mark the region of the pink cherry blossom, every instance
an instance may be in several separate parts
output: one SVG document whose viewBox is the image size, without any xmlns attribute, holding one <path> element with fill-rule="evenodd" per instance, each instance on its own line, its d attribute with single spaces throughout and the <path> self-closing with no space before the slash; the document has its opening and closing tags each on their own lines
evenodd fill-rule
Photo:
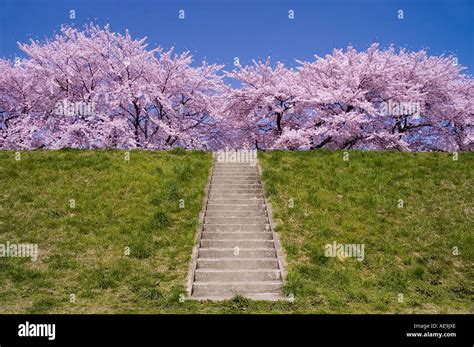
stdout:
<svg viewBox="0 0 474 347">
<path fill-rule="evenodd" d="M 196 64 L 189 52 L 177 52 L 160 48 L 149 49 L 145 38 L 133 39 L 128 32 L 121 34 L 91 24 L 82 29 L 63 27 L 60 33 L 45 42 L 35 41 L 18 45 L 27 57 L 18 61 L 0 60 L 0 148 L 129 148 L 162 149 L 177 147 L 206 149 L 231 148 L 283 149 L 392 149 L 404 151 L 438 151 L 473 150 L 474 81 L 451 56 L 429 56 L 425 51 L 411 52 L 390 47 L 383 50 L 375 43 L 365 51 L 334 49 L 331 54 L 308 61 L 297 61 L 297 68 L 288 68 L 281 63 L 272 64 L 270 60 L 253 62 L 247 66 L 237 65 L 230 71 L 224 71 L 224 66 L 205 63 Z M 240 88 L 232 88 L 224 79 L 234 79 L 240 83 Z"/>
</svg>

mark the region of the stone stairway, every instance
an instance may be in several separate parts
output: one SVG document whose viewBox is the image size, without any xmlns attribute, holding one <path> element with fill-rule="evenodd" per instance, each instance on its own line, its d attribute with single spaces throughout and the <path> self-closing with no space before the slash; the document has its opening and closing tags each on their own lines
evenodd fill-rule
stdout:
<svg viewBox="0 0 474 347">
<path fill-rule="evenodd" d="M 229 299 L 239 294 L 252 299 L 265 300 L 276 300 L 281 299 L 282 271 L 283 264 L 279 258 L 279 242 L 275 242 L 276 237 L 270 226 L 270 221 L 260 179 L 258 165 L 247 163 L 222 163 L 215 161 L 212 171 L 208 196 L 206 203 L 202 228 L 198 236 L 198 242 L 194 256 L 194 263 L 191 270 L 190 298 L 216 300 Z"/>
</svg>

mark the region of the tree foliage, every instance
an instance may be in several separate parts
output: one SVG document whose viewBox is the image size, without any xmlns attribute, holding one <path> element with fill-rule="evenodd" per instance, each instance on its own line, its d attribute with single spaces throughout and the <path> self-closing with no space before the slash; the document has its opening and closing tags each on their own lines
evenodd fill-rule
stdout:
<svg viewBox="0 0 474 347">
<path fill-rule="evenodd" d="M 231 71 L 224 71 L 224 66 L 205 63 L 195 65 L 190 52 L 178 53 L 160 48 L 147 49 L 146 38 L 135 40 L 127 31 L 124 35 L 90 24 L 82 30 L 64 26 L 60 33 L 45 42 L 35 41 L 19 45 L 27 58 L 14 61 L 0 59 L 0 148 L 131 148 L 164 149 L 175 147 L 210 149 L 222 148 L 295 149 L 325 148 L 336 149 L 391 149 L 411 151 L 428 150 L 473 150 L 473 79 L 465 73 L 452 56 L 428 56 L 425 51 L 409 52 L 391 47 L 382 51 L 376 43 L 360 53 L 350 46 L 345 51 L 337 49 L 324 57 L 315 57 L 315 61 L 298 61 L 298 67 L 291 69 L 280 63 L 272 65 L 269 59 L 244 66 L 238 65 Z M 233 88 L 224 82 L 227 78 L 240 82 L 240 88 Z"/>
</svg>

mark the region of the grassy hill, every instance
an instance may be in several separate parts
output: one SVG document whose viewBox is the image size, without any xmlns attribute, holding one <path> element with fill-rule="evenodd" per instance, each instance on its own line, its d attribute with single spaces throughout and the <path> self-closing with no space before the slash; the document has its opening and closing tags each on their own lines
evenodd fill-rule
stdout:
<svg viewBox="0 0 474 347">
<path fill-rule="evenodd" d="M 0 243 L 38 243 L 39 258 L 36 262 L 23 258 L 0 258 L 0 313 L 283 313 L 468 312 L 472 312 L 474 255 L 472 191 L 474 154 L 461 153 L 457 162 L 450 154 L 432 153 L 351 152 L 347 161 L 343 161 L 343 152 L 275 152 L 259 154 L 265 185 L 287 256 L 289 273 L 286 294 L 294 296 L 295 302 L 254 302 L 241 298 L 223 302 L 207 303 L 179 300 L 185 292 L 187 271 L 211 160 L 210 153 L 181 151 L 159 152 L 130 151 L 130 161 L 125 160 L 125 151 L 96 151 L 63 150 L 59 151 L 22 151 L 18 162 L 13 151 L 0 151 Z M 325 245 L 333 242 L 365 244 L 364 259 L 325 256 Z M 453 247 L 457 247 L 459 254 L 453 255 Z"/>
<path fill-rule="evenodd" d="M 130 161 L 125 160 L 125 151 L 93 151 L 63 150 L 21 152 L 21 161 L 15 161 L 14 152 L 6 151 L 0 152 L 0 176 L 2 180 L 0 199 L 0 242 L 38 243 L 40 257 L 36 262 L 23 258 L 0 258 L 0 312 L 32 313 L 37 312 L 100 312 L 104 313 L 148 311 L 157 302 L 164 305 L 169 301 L 178 302 L 179 294 L 184 293 L 188 266 L 204 195 L 204 190 L 212 160 L 209 153 L 180 151 L 162 152 L 130 151 Z M 70 207 L 70 199 L 75 199 L 75 208 Z M 70 303 L 71 294 L 75 294 L 76 302 Z"/>
<path fill-rule="evenodd" d="M 300 299 L 302 311 L 310 311 L 367 313 L 374 312 L 433 312 L 473 312 L 474 277 L 473 186 L 474 153 L 462 153 L 456 162 L 449 153 L 349 152 L 345 160 L 342 151 L 283 152 L 279 151 L 261 155 L 260 160 L 264 169 L 264 180 L 274 211 L 274 218 L 286 250 L 289 269 L 287 292 Z M 353 257 L 325 257 L 325 245 L 335 241 L 339 244 L 363 244 L 365 256 L 362 262 Z"/>
</svg>

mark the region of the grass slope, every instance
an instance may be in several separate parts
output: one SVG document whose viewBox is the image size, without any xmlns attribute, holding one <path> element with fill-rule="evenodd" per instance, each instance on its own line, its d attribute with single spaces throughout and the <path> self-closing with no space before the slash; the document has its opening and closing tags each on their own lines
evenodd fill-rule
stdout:
<svg viewBox="0 0 474 347">
<path fill-rule="evenodd" d="M 289 276 L 285 293 L 294 295 L 295 302 L 254 302 L 240 297 L 224 302 L 180 301 L 180 294 L 184 294 L 189 261 L 211 159 L 210 154 L 184 151 L 158 152 L 132 151 L 130 161 L 124 161 L 124 151 L 63 151 L 21 151 L 21 161 L 15 161 L 13 151 L 0 151 L 0 242 L 39 243 L 40 258 L 35 262 L 20 258 L 0 258 L 0 313 L 221 313 L 464 312 L 472 311 L 474 250 L 472 230 L 472 170 L 474 159 L 473 153 L 462 153 L 456 162 L 448 154 L 430 153 L 350 152 L 349 161 L 342 161 L 343 152 L 275 152 L 259 154 L 264 179 L 289 263 Z M 360 262 L 353 258 L 328 258 L 324 256 L 324 244 L 333 242 L 365 244 L 365 260 Z M 454 256 L 451 249 L 459 246 L 460 255 Z M 404 208 L 397 208 L 398 199 L 404 199 Z M 288 199 L 294 199 L 294 208 L 288 208 Z M 184 199 L 185 209 L 179 208 L 179 199 Z M 76 208 L 69 207 L 70 199 L 75 199 Z M 70 302 L 70 294 L 75 294 L 76 302 Z M 125 247 L 130 247 L 130 255 L 125 255 Z M 398 302 L 399 294 L 403 294 L 403 302 Z"/>
<path fill-rule="evenodd" d="M 130 161 L 126 161 L 124 151 L 92 151 L 63 150 L 21 152 L 21 161 L 14 161 L 14 151 L 0 151 L 0 176 L 2 180 L 0 199 L 0 243 L 38 243 L 40 257 L 36 262 L 23 258 L 0 258 L 0 313 L 74 312 L 81 313 L 144 312 L 166 306 L 168 302 L 179 302 L 179 294 L 184 293 L 188 267 L 211 162 L 211 155 L 207 153 L 178 151 L 164 152 L 130 151 Z M 75 208 L 70 207 L 70 199 L 75 199 Z M 71 304 L 71 294 L 75 294 L 76 302 Z M 180 208 L 180 199 L 184 199 L 184 208 Z M 126 247 L 130 248 L 130 255 L 126 255 Z"/>
<path fill-rule="evenodd" d="M 473 312 L 474 254 L 473 219 L 473 181 L 474 153 L 461 153 L 458 161 L 453 161 L 451 153 L 349 152 L 348 161 L 343 160 L 344 153 L 339 151 L 283 152 L 264 153 L 259 158 L 264 170 L 263 177 L 274 212 L 274 219 L 277 224 L 287 256 L 289 275 L 286 291 L 295 296 L 295 309 L 303 311 L 369 313 L 377 312 L 430 313 Z M 333 243 L 365 244 L 365 259 L 361 261 L 351 258 L 325 256 L 325 245 Z M 453 255 L 453 247 L 458 247 L 460 255 Z M 399 207 L 399 199 L 403 199 L 403 207 Z"/>
</svg>

